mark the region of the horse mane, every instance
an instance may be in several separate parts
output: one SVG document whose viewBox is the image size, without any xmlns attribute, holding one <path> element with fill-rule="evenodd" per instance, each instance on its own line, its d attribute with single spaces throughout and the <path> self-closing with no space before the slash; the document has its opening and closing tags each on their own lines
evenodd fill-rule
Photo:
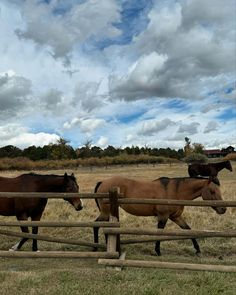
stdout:
<svg viewBox="0 0 236 295">
<path fill-rule="evenodd" d="M 43 177 L 64 177 L 65 175 L 64 173 L 64 175 L 48 174 L 38 174 L 34 172 L 29 172 L 31 173 L 27 173 L 20 175 L 23 176 L 28 176 Z M 75 176 L 73 174 L 71 175 L 67 175 L 68 177 L 74 180 L 76 180 Z"/>
</svg>

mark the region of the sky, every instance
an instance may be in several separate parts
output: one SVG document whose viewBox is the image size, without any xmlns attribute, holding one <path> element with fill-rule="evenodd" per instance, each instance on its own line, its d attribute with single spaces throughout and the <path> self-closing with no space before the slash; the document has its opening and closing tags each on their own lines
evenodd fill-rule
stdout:
<svg viewBox="0 0 236 295">
<path fill-rule="evenodd" d="M 110 145 L 115 147 L 138 146 L 179 149 L 184 147 L 186 136 L 194 143 L 201 143 L 207 149 L 221 149 L 231 145 L 236 148 L 236 0 L 103 0 L 0 0 L 0 146 L 13 145 L 22 149 L 32 145 L 41 146 L 57 142 L 61 137 L 75 148 L 80 147 L 89 142 L 94 146 L 104 148 Z"/>
</svg>

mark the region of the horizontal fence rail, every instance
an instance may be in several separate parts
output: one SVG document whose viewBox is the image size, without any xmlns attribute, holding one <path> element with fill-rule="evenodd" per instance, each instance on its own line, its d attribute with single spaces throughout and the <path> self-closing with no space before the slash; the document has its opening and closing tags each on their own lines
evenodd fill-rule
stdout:
<svg viewBox="0 0 236 295">
<path fill-rule="evenodd" d="M 128 267 L 136 267 L 153 268 L 166 269 L 181 270 L 202 271 L 208 271 L 227 272 L 236 272 L 236 266 L 215 265 L 201 264 L 179 263 L 166 262 L 152 261 L 132 260 L 110 259 L 99 259 L 98 262 L 99 264 L 107 266 Z"/>
<path fill-rule="evenodd" d="M 135 235 L 139 235 L 160 236 L 178 236 L 193 237 L 191 236 L 198 237 L 236 237 L 236 230 L 220 231 L 211 231 L 206 230 L 202 231 L 198 230 L 176 230 L 174 231 L 162 229 L 147 229 L 127 228 L 107 228 L 102 230 L 106 234 L 111 234 L 115 235 L 116 234 Z"/>
<path fill-rule="evenodd" d="M 119 198 L 118 201 L 119 205 L 124 204 L 136 204 L 159 205 L 169 205 L 192 206 L 197 206 L 204 207 L 213 206 L 218 207 L 216 206 L 227 207 L 236 207 L 236 201 L 211 200 L 196 201 L 188 200 L 164 199 L 151 199 L 147 198 L 143 199 L 138 198 Z M 67 193 L 31 192 L 0 192 L 0 198 L 46 198 L 51 199 L 74 198 L 78 197 L 82 199 L 105 199 L 109 204 L 108 193 Z M 120 193 L 119 197 L 123 196 Z"/>
<path fill-rule="evenodd" d="M 119 205 L 120 204 L 136 204 L 165 205 L 173 205 L 192 206 L 211 206 L 232 207 L 236 207 L 236 201 L 218 201 L 214 200 L 192 201 L 188 200 L 164 199 L 143 199 L 135 198 L 129 199 L 123 198 L 118 200 Z"/>
<path fill-rule="evenodd" d="M 152 243 L 157 241 L 166 241 L 181 240 L 185 240 L 195 238 L 195 236 L 158 236 L 158 238 L 156 237 L 147 237 L 139 238 L 129 239 L 125 239 L 120 241 L 120 244 L 125 245 L 125 244 L 148 243 Z M 202 238 L 204 238 L 203 236 Z"/>
<path fill-rule="evenodd" d="M 65 198 L 74 198 L 78 197 L 82 199 L 108 198 L 108 193 L 95 193 L 97 194 L 91 193 L 69 193 L 63 192 L 59 193 L 55 192 L 51 193 L 53 192 L 0 192 L 0 198 L 49 198 L 47 199 L 52 198 L 58 199 Z"/>
<path fill-rule="evenodd" d="M 0 257 L 17 258 L 68 258 L 102 258 L 100 257 L 109 258 L 118 258 L 120 253 L 116 252 L 78 252 L 54 251 L 31 252 L 27 251 L 0 251 Z"/>
<path fill-rule="evenodd" d="M 51 227 L 98 227 L 108 227 L 110 228 L 115 227 L 119 227 L 121 223 L 117 222 L 70 222 L 64 221 L 66 222 L 48 221 L 4 221 L 0 221 L 0 226 L 18 227 L 19 226 L 28 226 Z"/>
</svg>

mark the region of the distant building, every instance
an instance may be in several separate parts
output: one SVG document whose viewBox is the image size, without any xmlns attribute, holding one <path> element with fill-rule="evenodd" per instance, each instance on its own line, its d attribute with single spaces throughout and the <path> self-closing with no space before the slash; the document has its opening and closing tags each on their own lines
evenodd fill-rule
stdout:
<svg viewBox="0 0 236 295">
<path fill-rule="evenodd" d="M 217 158 L 224 157 L 228 154 L 230 153 L 234 153 L 235 151 L 234 147 L 230 146 L 224 149 L 220 149 L 222 150 L 218 149 L 206 150 L 203 151 L 205 155 L 209 158 Z"/>
</svg>

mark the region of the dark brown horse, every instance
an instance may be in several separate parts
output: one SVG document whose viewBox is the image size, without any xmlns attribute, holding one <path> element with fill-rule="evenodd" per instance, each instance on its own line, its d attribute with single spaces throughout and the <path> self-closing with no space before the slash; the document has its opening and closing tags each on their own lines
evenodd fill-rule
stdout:
<svg viewBox="0 0 236 295">
<path fill-rule="evenodd" d="M 10 178 L 0 177 L 0 192 L 39 192 L 43 194 L 45 192 L 61 192 L 76 193 L 80 190 L 73 174 L 69 176 L 65 173 L 63 176 L 55 175 L 42 175 L 30 173 L 31 174 L 23 174 L 15 178 Z M 15 216 L 20 221 L 26 220 L 30 217 L 32 221 L 39 221 L 47 203 L 47 198 L 0 198 L 0 215 L 7 216 Z M 83 208 L 81 200 L 78 198 L 63 198 L 73 205 L 76 210 L 80 210 Z M 23 237 L 17 244 L 13 246 L 10 250 L 19 250 L 28 239 Z M 33 239 L 32 246 L 32 250 L 37 252 L 37 240 Z M 32 227 L 32 234 L 38 234 L 38 227 Z M 28 227 L 22 226 L 21 228 L 22 232 L 29 233 Z"/>
<path fill-rule="evenodd" d="M 217 177 L 219 171 L 220 171 L 225 168 L 232 172 L 232 167 L 230 161 L 223 161 L 221 162 L 215 163 L 201 164 L 195 163 L 188 166 L 188 172 L 190 177 L 205 176 Z"/>
<path fill-rule="evenodd" d="M 204 200 L 222 200 L 220 188 L 213 180 L 202 178 L 171 178 L 163 177 L 153 181 L 140 181 L 119 177 L 113 177 L 98 183 L 95 189 L 95 193 L 108 193 L 111 187 L 119 187 L 124 198 L 139 198 L 162 199 L 192 200 L 201 196 Z M 170 219 L 183 229 L 190 229 L 189 225 L 187 224 L 182 216 L 184 206 L 172 205 L 156 205 L 124 204 L 119 205 L 128 213 L 138 216 L 157 216 L 159 229 L 164 229 L 168 219 Z M 100 211 L 100 214 L 95 221 L 109 221 L 110 205 L 105 203 L 103 199 L 96 199 L 97 205 Z M 223 207 L 211 207 L 219 214 L 223 214 L 227 209 Z M 200 249 L 196 239 L 192 239 L 193 244 L 197 254 L 200 254 Z M 161 255 L 160 248 L 160 241 L 156 242 L 155 250 L 157 255 Z M 94 228 L 94 242 L 98 243 L 98 228 Z"/>
</svg>

